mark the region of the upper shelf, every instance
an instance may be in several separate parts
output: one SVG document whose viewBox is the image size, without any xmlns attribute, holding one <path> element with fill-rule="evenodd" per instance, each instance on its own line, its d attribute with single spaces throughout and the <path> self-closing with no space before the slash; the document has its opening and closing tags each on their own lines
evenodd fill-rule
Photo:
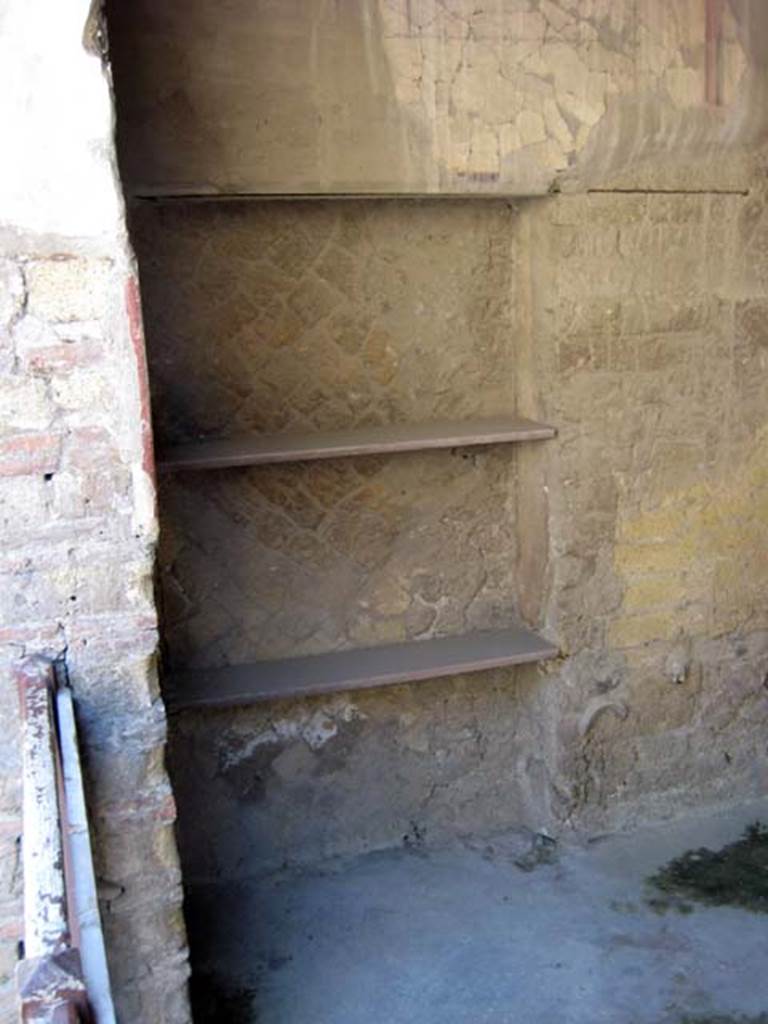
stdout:
<svg viewBox="0 0 768 1024">
<path fill-rule="evenodd" d="M 187 190 L 140 187 L 136 188 L 128 195 L 132 202 L 179 203 L 213 203 L 220 202 L 325 201 L 394 200 L 398 201 L 468 200 L 513 201 L 546 197 L 552 194 L 549 190 L 516 192 L 451 191 L 429 192 L 425 191 L 403 192 L 394 191 L 326 192 L 289 192 L 217 191 L 201 186 Z"/>
<path fill-rule="evenodd" d="M 317 433 L 257 435 L 240 438 L 201 441 L 170 448 L 159 454 L 158 464 L 161 471 L 218 469 L 275 463 L 304 461 L 342 457 L 538 440 L 552 438 L 556 433 L 553 427 L 526 419 L 513 417 L 496 417 L 462 422 L 438 421 L 424 424 L 362 427 L 356 429 Z"/>
<path fill-rule="evenodd" d="M 480 632 L 467 635 L 399 643 L 364 649 L 336 651 L 330 653 L 183 672 L 167 678 L 164 696 L 170 709 L 176 711 L 194 708 L 237 706 L 263 701 L 391 685 L 475 672 L 495 668 L 543 661 L 557 656 L 558 650 L 553 644 L 529 630 L 517 625 L 498 632 Z"/>
</svg>

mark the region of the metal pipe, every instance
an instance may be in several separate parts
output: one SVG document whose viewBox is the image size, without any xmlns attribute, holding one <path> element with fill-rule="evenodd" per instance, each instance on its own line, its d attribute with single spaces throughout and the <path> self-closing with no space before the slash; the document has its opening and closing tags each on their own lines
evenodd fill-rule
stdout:
<svg viewBox="0 0 768 1024">
<path fill-rule="evenodd" d="M 66 809 L 65 842 L 68 846 L 71 860 L 75 910 L 82 970 L 90 1002 L 97 1024 L 115 1024 L 115 1012 L 111 992 L 106 952 L 101 924 L 77 737 L 72 692 L 68 686 L 61 686 L 56 693 L 56 707 Z"/>
<path fill-rule="evenodd" d="M 22 857 L 24 876 L 24 916 L 25 938 L 24 958 L 17 966 L 17 986 L 22 1020 L 42 1024 L 116 1024 L 99 912 L 72 694 L 67 686 L 58 686 L 53 663 L 43 657 L 28 658 L 14 669 L 22 716 L 22 752 L 24 776 Z"/>
</svg>

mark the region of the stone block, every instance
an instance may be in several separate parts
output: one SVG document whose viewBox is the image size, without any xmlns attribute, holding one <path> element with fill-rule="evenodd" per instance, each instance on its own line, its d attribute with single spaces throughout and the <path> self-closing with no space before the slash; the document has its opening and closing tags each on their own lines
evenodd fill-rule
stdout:
<svg viewBox="0 0 768 1024">
<path fill-rule="evenodd" d="M 54 403 L 65 412 L 87 412 L 90 420 L 95 413 L 105 415 L 109 414 L 116 401 L 116 380 L 111 379 L 106 373 L 79 366 L 64 376 L 60 374 L 53 378 L 51 390 Z"/>
<path fill-rule="evenodd" d="M 638 366 L 639 370 L 658 371 L 666 371 L 676 367 L 682 367 L 688 365 L 694 345 L 688 335 L 679 336 L 673 335 L 664 337 L 639 337 L 637 341 L 637 350 Z"/>
<path fill-rule="evenodd" d="M 31 433 L 11 436 L 0 440 L 0 476 L 40 475 L 51 474 L 58 470 L 62 441 L 61 435 L 56 433 Z"/>
<path fill-rule="evenodd" d="M 96 735 L 112 735 L 112 728 L 119 730 L 127 727 L 122 717 L 127 714 L 135 717 L 134 726 L 149 737 L 164 735 L 164 715 L 160 702 L 156 662 L 157 636 L 155 616 L 130 615 L 111 616 L 109 630 L 103 630 L 103 620 L 96 616 L 90 619 L 75 619 L 68 625 L 67 634 L 69 639 L 68 668 L 80 707 Z M 99 727 L 99 720 L 103 717 L 105 722 Z"/>
<path fill-rule="evenodd" d="M 94 338 L 86 338 L 78 340 L 60 340 L 55 336 L 46 339 L 48 343 L 32 345 L 21 344 L 18 331 L 14 338 L 20 366 L 23 370 L 34 375 L 50 377 L 59 374 L 65 374 L 75 369 L 96 366 L 103 358 L 103 342 Z"/>
<path fill-rule="evenodd" d="M 108 821 L 114 808 L 123 808 L 131 804 L 139 814 L 143 794 L 146 808 L 152 816 L 166 798 L 163 758 L 164 730 L 161 723 L 146 715 L 130 717 L 123 712 L 105 736 L 98 723 L 94 723 L 91 709 L 83 711 L 84 719 L 83 735 L 89 750 L 88 768 L 89 792 L 93 814 Z M 142 726 L 147 729 L 147 735 L 141 737 L 136 734 Z M 125 818 L 121 810 L 120 821 Z M 140 856 L 146 856 L 146 849 Z"/>
<path fill-rule="evenodd" d="M 628 590 L 623 605 L 624 610 L 629 613 L 673 606 L 682 604 L 686 599 L 688 591 L 684 577 L 680 576 L 657 576 L 636 580 Z"/>
<path fill-rule="evenodd" d="M 6 545 L 11 546 L 25 543 L 34 538 L 35 533 L 43 531 L 49 523 L 50 511 L 49 504 L 50 500 L 49 487 L 42 476 L 0 477 L 0 521 Z"/>
<path fill-rule="evenodd" d="M 587 338 L 598 333 L 612 335 L 617 332 L 621 313 L 621 302 L 610 298 L 602 299 L 600 298 L 583 297 L 573 300 L 561 300 L 557 310 L 558 326 L 559 333 Z"/>
<path fill-rule="evenodd" d="M 25 272 L 28 294 L 28 309 L 30 314 L 44 320 L 59 322 L 97 320 L 106 315 L 108 309 L 112 270 L 111 261 L 89 259 L 71 256 L 42 261 L 31 261 L 26 265 Z"/>
<path fill-rule="evenodd" d="M 768 300 L 761 299 L 738 302 L 734 308 L 734 325 L 738 337 L 751 351 L 768 350 Z"/>
<path fill-rule="evenodd" d="M 51 423 L 55 410 L 49 399 L 45 384 L 42 380 L 28 377 L 14 376 L 4 378 L 0 387 L 0 431 L 24 431 L 45 430 Z"/>
<path fill-rule="evenodd" d="M 0 334 L 9 329 L 16 318 L 22 313 L 25 297 L 25 290 L 24 281 L 19 264 L 11 260 L 5 259 L 0 259 Z"/>
<path fill-rule="evenodd" d="M 696 553 L 696 546 L 693 537 L 678 543 L 653 543 L 627 546 L 620 549 L 617 560 L 627 574 L 633 576 L 657 573 L 675 573 L 686 570 L 694 561 Z"/>
<path fill-rule="evenodd" d="M 101 473 L 95 472 L 84 474 L 73 472 L 66 467 L 66 461 L 62 460 L 62 468 L 53 479 L 52 511 L 55 517 L 65 521 L 103 517 L 105 513 L 112 513 L 111 520 L 104 524 L 113 528 L 116 524 L 114 515 L 130 488 L 130 475 L 127 470 L 115 467 L 110 462 L 105 462 Z"/>
<path fill-rule="evenodd" d="M 144 907 L 178 887 L 182 879 L 174 839 L 174 826 L 172 821 L 154 822 L 142 834 L 143 842 L 139 845 L 135 841 L 139 833 L 126 832 L 124 821 L 98 816 L 99 853 L 96 867 L 99 878 L 100 900 L 110 903 L 110 910 L 124 915 L 131 905 Z M 126 842 L 127 835 L 134 841 Z"/>
</svg>

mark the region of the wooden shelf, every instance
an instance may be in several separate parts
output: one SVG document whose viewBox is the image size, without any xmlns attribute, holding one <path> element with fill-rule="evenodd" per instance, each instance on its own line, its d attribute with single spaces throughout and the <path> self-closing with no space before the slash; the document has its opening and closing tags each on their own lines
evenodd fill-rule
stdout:
<svg viewBox="0 0 768 1024">
<path fill-rule="evenodd" d="M 557 647 L 523 627 L 513 627 L 499 632 L 480 632 L 463 636 L 402 643 L 357 650 L 347 650 L 318 655 L 251 663 L 210 670 L 199 670 L 171 675 L 166 684 L 165 697 L 170 711 L 245 705 L 262 701 L 392 685 L 546 660 L 558 655 Z"/>
<path fill-rule="evenodd" d="M 292 202 L 315 201 L 431 201 L 462 200 L 511 201 L 549 197 L 549 191 L 516 193 L 481 191 L 404 192 L 298 192 L 294 193 L 276 192 L 220 192 L 204 186 L 191 186 L 187 189 L 138 186 L 130 193 L 129 198 L 133 202 L 168 203 L 260 202 L 286 201 Z"/>
<path fill-rule="evenodd" d="M 286 462 L 295 462 L 342 457 L 538 440 L 550 438 L 556 434 L 553 427 L 525 419 L 506 417 L 497 417 L 464 422 L 439 422 L 400 426 L 372 426 L 349 430 L 319 433 L 258 435 L 240 438 L 200 441 L 171 448 L 159 454 L 158 465 L 161 471 L 218 469 Z"/>
</svg>

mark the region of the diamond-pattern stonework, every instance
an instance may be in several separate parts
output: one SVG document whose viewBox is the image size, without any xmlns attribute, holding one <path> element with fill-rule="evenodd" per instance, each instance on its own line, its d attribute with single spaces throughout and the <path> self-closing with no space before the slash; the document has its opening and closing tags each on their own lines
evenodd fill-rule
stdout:
<svg viewBox="0 0 768 1024">
<path fill-rule="evenodd" d="M 254 656 L 286 656 L 330 650 L 339 645 L 364 646 L 415 637 L 502 626 L 514 617 L 513 454 L 501 451 L 468 457 L 444 454 L 394 456 L 364 467 L 362 459 L 309 467 L 299 466 L 210 473 L 203 479 L 180 475 L 161 489 L 168 522 L 161 557 L 166 598 L 166 637 L 174 663 L 192 666 L 242 661 Z"/>
<path fill-rule="evenodd" d="M 261 430 L 324 428 L 509 412 L 515 403 L 515 213 L 503 203 L 381 202 L 232 203 L 140 208 L 133 221 L 142 264 L 142 287 L 148 324 L 156 429 L 162 442 Z"/>
<path fill-rule="evenodd" d="M 175 442 L 238 433 L 466 418 L 515 411 L 516 264 L 513 210 L 505 203 L 344 203 L 184 205 L 141 211 L 134 223 L 142 264 L 157 431 L 162 440 Z M 503 626 L 515 618 L 515 452 L 509 447 L 484 450 L 408 455 L 165 477 L 161 498 L 164 520 L 161 560 L 169 666 L 205 666 Z"/>
<path fill-rule="evenodd" d="M 376 412 L 393 420 L 497 412 L 518 397 L 517 411 L 556 425 L 556 440 L 452 455 L 448 452 L 169 477 L 163 482 L 165 611 L 171 664 L 215 664 L 257 654 L 300 653 L 505 623 L 514 613 L 546 629 L 565 656 L 560 663 L 319 699 L 176 717 L 172 755 L 180 804 L 192 810 L 180 823 L 189 877 L 238 876 L 247 866 L 381 846 L 426 832 L 431 841 L 514 819 L 535 827 L 602 829 L 761 792 L 765 781 L 766 531 L 765 200 L 758 187 L 750 195 L 628 194 L 562 196 L 524 206 L 386 203 L 306 205 L 306 224 L 296 207 L 241 206 L 241 250 L 250 252 L 292 217 L 303 220 L 296 233 L 355 234 L 343 264 L 357 283 L 357 301 L 344 300 L 345 331 L 328 339 L 353 368 L 357 394 L 382 397 Z M 223 432 L 228 407 L 211 384 L 250 360 L 257 373 L 232 375 L 245 391 L 236 414 L 238 429 L 344 425 L 355 418 L 329 362 L 325 378 L 296 353 L 318 327 L 291 335 L 255 368 L 256 341 L 217 349 L 190 309 L 173 318 L 175 280 L 167 274 L 146 288 L 168 323 L 186 323 L 185 345 L 197 347 L 204 370 L 184 357 L 182 338 L 152 336 L 158 419 L 166 436 L 183 441 L 202 425 Z M 219 245 L 219 224 L 235 221 L 228 208 L 213 207 L 206 243 L 188 225 L 203 214 L 175 207 L 164 213 L 161 235 L 146 236 L 147 257 L 176 252 L 173 224 L 187 228 L 184 257 L 192 267 L 201 250 Z M 365 353 L 379 330 L 387 330 L 398 358 L 413 367 L 381 384 L 363 373 Z M 361 343 L 358 325 L 370 323 L 361 283 L 383 290 L 402 327 L 377 321 Z M 202 792 L 217 812 L 203 841 L 195 811 Z M 364 266 L 387 252 L 395 279 L 365 275 Z M 281 374 L 293 399 L 282 404 L 272 353 L 286 355 Z M 414 265 L 419 246 L 429 246 L 430 274 Z M 281 308 L 292 309 L 279 291 L 262 290 Z M 196 401 L 176 398 L 193 379 Z M 272 379 L 259 404 L 249 391 Z M 487 366 L 478 353 L 492 341 L 494 356 Z M 428 359 L 415 350 L 429 336 Z"/>
</svg>

